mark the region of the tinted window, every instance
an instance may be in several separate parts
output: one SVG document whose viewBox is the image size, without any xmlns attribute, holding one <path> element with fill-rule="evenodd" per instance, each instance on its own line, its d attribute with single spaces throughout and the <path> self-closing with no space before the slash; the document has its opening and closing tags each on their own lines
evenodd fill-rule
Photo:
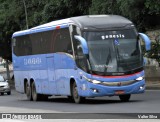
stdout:
<svg viewBox="0 0 160 122">
<path fill-rule="evenodd" d="M 129 29 L 131 30 L 124 30 L 110 31 L 106 31 L 96 32 L 98 31 L 92 32 L 84 32 L 84 36 L 86 39 L 88 44 L 89 50 L 89 58 L 91 65 L 92 70 L 95 74 L 96 73 L 104 75 L 113 75 L 117 73 L 121 73 L 124 74 L 124 73 L 128 74 L 135 71 L 139 71 L 142 69 L 143 63 L 143 58 L 141 54 L 141 50 L 139 42 L 137 39 L 137 36 L 133 29 Z"/>
<path fill-rule="evenodd" d="M 17 56 L 29 55 L 42 54 L 51 53 L 60 52 L 64 52 L 72 54 L 72 50 L 70 37 L 69 30 L 68 28 L 64 28 L 66 29 L 61 29 L 49 31 L 42 32 L 30 34 L 31 35 L 27 35 L 16 37 L 15 40 L 16 40 L 13 48 L 14 52 Z"/>
<path fill-rule="evenodd" d="M 30 38 L 29 40 L 29 35 L 24 35 L 26 36 L 21 36 L 17 38 L 16 37 L 16 41 L 13 50 L 14 48 L 14 52 L 17 56 L 30 55 L 32 54 L 32 46 Z"/>
<path fill-rule="evenodd" d="M 55 32 L 55 36 L 53 37 L 55 37 L 54 52 L 64 52 L 72 54 L 71 40 L 70 37 L 69 30 L 67 29 L 62 29 L 58 30 L 54 30 L 57 32 Z"/>
</svg>

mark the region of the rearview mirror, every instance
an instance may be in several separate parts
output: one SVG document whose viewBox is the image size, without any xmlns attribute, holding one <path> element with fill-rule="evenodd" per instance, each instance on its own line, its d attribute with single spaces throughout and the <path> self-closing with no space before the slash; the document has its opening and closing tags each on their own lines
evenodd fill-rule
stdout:
<svg viewBox="0 0 160 122">
<path fill-rule="evenodd" d="M 149 38 L 146 34 L 142 33 L 139 33 L 139 38 L 140 36 L 145 43 L 145 47 L 146 51 L 149 51 L 151 48 L 151 42 Z"/>
<path fill-rule="evenodd" d="M 88 47 L 86 40 L 82 37 L 77 35 L 76 35 L 73 37 L 77 40 L 75 41 L 79 41 L 81 44 L 82 49 L 83 53 L 83 54 L 88 55 L 89 54 Z"/>
</svg>

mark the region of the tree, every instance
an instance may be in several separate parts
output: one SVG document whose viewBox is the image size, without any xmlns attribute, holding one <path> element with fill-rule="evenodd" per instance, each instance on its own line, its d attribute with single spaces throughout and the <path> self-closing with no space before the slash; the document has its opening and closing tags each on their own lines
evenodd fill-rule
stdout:
<svg viewBox="0 0 160 122">
<path fill-rule="evenodd" d="M 91 3 L 91 0 L 80 0 L 82 1 L 74 0 L 44 0 L 25 0 L 28 16 L 28 22 L 29 28 L 48 22 L 58 19 L 61 19 L 73 16 L 84 15 L 89 13 L 89 7 Z M 11 60 L 11 41 L 12 35 L 14 32 L 26 29 L 26 24 L 24 7 L 23 0 L 12 0 L 14 1 L 6 0 L 0 0 L 0 26 L 1 30 L 0 35 L 0 54 L 3 58 Z"/>
<path fill-rule="evenodd" d="M 92 0 L 92 3 L 90 9 L 89 8 L 90 14 L 120 14 L 118 9 L 119 7 L 117 5 L 117 1 L 115 0 Z"/>
<path fill-rule="evenodd" d="M 48 22 L 60 19 L 62 19 L 75 16 L 93 14 L 116 14 L 124 16 L 128 18 L 132 21 L 133 21 L 136 26 L 138 30 L 143 32 L 147 29 L 152 28 L 159 28 L 160 26 L 160 2 L 155 1 L 151 0 L 80 0 L 82 1 L 76 0 L 25 0 L 28 16 L 28 22 L 29 28 Z M 23 0 L 0 0 L 0 29 L 1 27 L 0 36 L 0 54 L 3 58 L 11 60 L 11 39 L 12 35 L 14 32 L 26 29 L 26 24 L 24 7 Z"/>
</svg>

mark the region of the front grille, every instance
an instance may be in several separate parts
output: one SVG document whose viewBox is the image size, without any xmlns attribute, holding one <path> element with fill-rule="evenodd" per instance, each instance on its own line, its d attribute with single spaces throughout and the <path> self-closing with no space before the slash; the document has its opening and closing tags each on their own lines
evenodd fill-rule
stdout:
<svg viewBox="0 0 160 122">
<path fill-rule="evenodd" d="M 99 83 L 99 84 L 107 86 L 124 86 L 133 84 L 139 81 L 133 80 L 128 80 L 130 81 L 126 81 L 116 82 L 105 82 Z"/>
</svg>

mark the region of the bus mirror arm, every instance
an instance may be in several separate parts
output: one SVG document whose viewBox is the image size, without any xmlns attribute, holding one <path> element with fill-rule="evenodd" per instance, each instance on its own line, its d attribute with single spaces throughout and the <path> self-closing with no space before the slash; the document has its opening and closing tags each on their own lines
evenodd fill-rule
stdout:
<svg viewBox="0 0 160 122">
<path fill-rule="evenodd" d="M 86 40 L 82 37 L 77 35 L 74 36 L 75 40 L 75 41 L 79 41 L 81 43 L 82 47 L 83 54 L 85 54 L 87 56 L 89 54 L 88 47 Z"/>
<path fill-rule="evenodd" d="M 139 33 L 139 37 L 141 37 L 145 43 L 145 47 L 146 51 L 149 51 L 151 48 L 151 42 L 149 38 L 146 34 L 142 33 Z"/>
</svg>

